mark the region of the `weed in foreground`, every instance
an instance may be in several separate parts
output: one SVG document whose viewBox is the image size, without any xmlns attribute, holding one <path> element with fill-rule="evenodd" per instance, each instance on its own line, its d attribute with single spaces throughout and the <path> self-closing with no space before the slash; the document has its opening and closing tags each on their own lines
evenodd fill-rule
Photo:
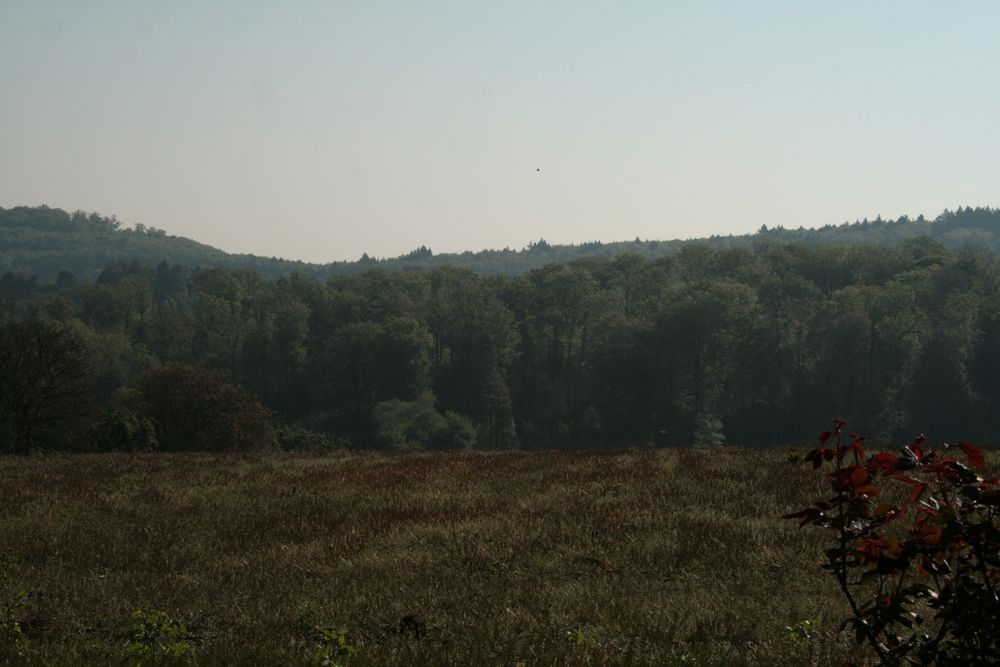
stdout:
<svg viewBox="0 0 1000 667">
<path fill-rule="evenodd" d="M 834 494 L 786 517 L 827 530 L 831 540 L 822 568 L 834 578 L 851 612 L 841 627 L 852 627 L 858 643 L 867 645 L 881 664 L 992 665 L 1000 663 L 1000 492 L 1000 477 L 975 471 L 987 469 L 986 458 L 978 447 L 962 442 L 936 450 L 929 449 L 922 434 L 898 453 L 883 451 L 870 455 L 866 450 L 866 436 L 842 433 L 847 422 L 835 419 L 834 428 L 819 435 L 820 445 L 806 456 L 815 469 L 823 469 Z"/>
<path fill-rule="evenodd" d="M 163 611 L 138 609 L 131 614 L 130 621 L 126 629 L 123 644 L 123 653 L 129 658 L 141 661 L 163 657 L 177 660 L 194 658 L 194 634 L 189 631 L 185 623 L 172 617 Z"/>
<path fill-rule="evenodd" d="M 23 617 L 30 604 L 29 594 L 15 585 L 15 577 L 20 569 L 18 564 L 7 552 L 0 552 L 0 660 L 7 662 L 24 657 L 27 641 L 22 627 Z"/>
</svg>

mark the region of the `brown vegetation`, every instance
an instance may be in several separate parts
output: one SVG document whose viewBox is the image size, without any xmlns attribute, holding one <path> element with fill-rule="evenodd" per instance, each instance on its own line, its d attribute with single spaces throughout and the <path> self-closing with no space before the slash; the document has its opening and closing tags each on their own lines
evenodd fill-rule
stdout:
<svg viewBox="0 0 1000 667">
<path fill-rule="evenodd" d="M 780 450 L 717 450 L 289 455 L 115 454 L 0 458 L 0 549 L 21 565 L 4 586 L 31 594 L 19 611 L 25 661 L 50 664 L 117 663 L 148 645 L 144 662 L 175 661 L 203 664 L 327 664 L 542 665 L 575 664 L 823 665 L 863 660 L 849 635 L 836 633 L 845 612 L 834 583 L 816 567 L 823 539 L 778 518 L 822 493 L 821 482 Z M 151 639 L 147 630 L 166 619 L 171 630 Z"/>
<path fill-rule="evenodd" d="M 223 374 L 184 364 L 172 364 L 147 371 L 130 389 L 125 402 L 136 414 L 149 419 L 155 428 L 158 448 L 167 451 L 239 451 L 274 447 L 277 441 L 272 425 L 271 413 L 241 387 L 227 381 Z"/>
</svg>

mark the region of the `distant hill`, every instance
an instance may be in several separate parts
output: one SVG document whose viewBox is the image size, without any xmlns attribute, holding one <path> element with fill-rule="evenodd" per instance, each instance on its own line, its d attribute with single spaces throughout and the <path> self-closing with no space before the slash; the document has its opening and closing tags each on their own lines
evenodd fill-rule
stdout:
<svg viewBox="0 0 1000 667">
<path fill-rule="evenodd" d="M 117 219 L 80 211 L 69 213 L 60 209 L 41 206 L 0 209 L 0 275 L 9 271 L 35 274 L 41 279 L 52 278 L 64 269 L 77 275 L 96 274 L 111 263 L 136 261 L 146 265 L 156 265 L 162 261 L 189 266 L 220 266 L 249 268 L 270 276 L 297 271 L 314 271 L 322 268 L 301 262 L 228 253 L 186 238 L 168 235 L 165 231 L 141 225 L 125 228 Z"/>
<path fill-rule="evenodd" d="M 520 274 L 551 263 L 563 263 L 589 257 L 609 257 L 625 254 L 638 254 L 650 259 L 675 253 L 688 244 L 703 243 L 718 249 L 763 243 L 854 244 L 898 245 L 907 239 L 928 235 L 950 247 L 973 245 L 1000 252 L 1000 208 L 961 208 L 944 212 L 931 221 L 923 217 L 886 220 L 879 218 L 812 229 L 762 226 L 755 234 L 720 236 L 687 240 L 642 240 L 555 245 L 540 240 L 521 250 L 484 250 L 473 252 L 435 254 L 424 246 L 400 257 L 380 259 L 364 256 L 357 261 L 320 264 L 242 254 L 231 254 L 186 238 L 168 235 L 165 231 L 140 225 L 125 228 L 120 221 L 93 213 L 73 212 L 42 206 L 0 209 L 0 275 L 9 272 L 35 274 L 42 280 L 52 279 L 63 269 L 78 275 L 96 275 L 111 263 L 136 261 L 147 266 L 164 262 L 192 267 L 221 266 L 250 269 L 269 277 L 296 272 L 324 277 L 353 273 L 376 266 L 395 271 L 410 267 L 429 268 L 446 265 L 464 267 L 485 274 L 505 273 Z"/>
</svg>

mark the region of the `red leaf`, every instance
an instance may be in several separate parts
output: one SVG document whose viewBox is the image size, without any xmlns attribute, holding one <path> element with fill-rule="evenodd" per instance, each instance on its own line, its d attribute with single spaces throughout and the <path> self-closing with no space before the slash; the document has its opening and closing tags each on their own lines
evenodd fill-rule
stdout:
<svg viewBox="0 0 1000 667">
<path fill-rule="evenodd" d="M 941 528 L 934 526 L 927 525 L 921 527 L 918 531 L 921 536 L 921 541 L 927 544 L 934 545 L 940 543 L 942 532 Z"/>
<path fill-rule="evenodd" d="M 910 445 L 902 447 L 901 451 L 910 458 L 919 463 L 923 458 L 923 451 L 920 445 L 927 439 L 923 434 L 919 434 Z"/>
<path fill-rule="evenodd" d="M 985 467 L 985 461 L 982 453 L 979 448 L 971 444 L 964 442 L 960 442 L 955 445 L 966 454 L 968 461 L 970 467 Z"/>
<path fill-rule="evenodd" d="M 895 479 L 910 485 L 913 487 L 910 497 L 910 502 L 915 502 L 923 493 L 926 489 L 927 485 L 918 479 L 904 475 L 895 475 L 894 478 Z"/>
<path fill-rule="evenodd" d="M 878 487 L 872 483 L 871 476 L 868 470 L 863 466 L 850 466 L 837 471 L 832 478 L 833 489 L 838 492 L 846 492 L 857 495 L 867 495 L 871 496 L 878 495 L 879 491 Z"/>
<path fill-rule="evenodd" d="M 810 451 L 806 456 L 804 460 L 807 462 L 811 461 L 814 469 L 818 468 L 822 465 L 823 455 L 824 450 L 820 448 L 817 448 Z"/>
<path fill-rule="evenodd" d="M 892 557 L 897 558 L 902 555 L 903 551 L 902 545 L 895 539 L 889 539 L 886 543 L 886 549 Z"/>
<path fill-rule="evenodd" d="M 882 452 L 875 455 L 869 460 L 868 465 L 869 469 L 881 470 L 887 472 L 893 470 L 899 458 L 894 454 L 887 452 Z"/>
<path fill-rule="evenodd" d="M 855 488 L 866 484 L 871 478 L 870 474 L 867 469 L 860 467 L 853 467 L 850 469 L 850 483 Z"/>
<path fill-rule="evenodd" d="M 820 445 L 825 445 L 828 440 L 832 434 L 830 431 L 823 431 L 819 436 L 819 441 Z"/>
<path fill-rule="evenodd" d="M 914 521 L 915 527 L 922 527 L 927 525 L 930 520 L 937 516 L 937 512 L 933 507 L 923 504 L 917 508 L 917 514 Z"/>
<path fill-rule="evenodd" d="M 854 549 L 866 556 L 866 562 L 873 562 L 877 561 L 880 554 L 885 550 L 886 546 L 883 537 L 876 538 L 866 538 Z"/>
</svg>

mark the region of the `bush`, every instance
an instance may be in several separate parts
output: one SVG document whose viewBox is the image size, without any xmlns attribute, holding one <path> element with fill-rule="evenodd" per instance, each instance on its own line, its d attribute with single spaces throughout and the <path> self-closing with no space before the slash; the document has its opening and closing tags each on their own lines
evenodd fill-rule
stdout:
<svg viewBox="0 0 1000 667">
<path fill-rule="evenodd" d="M 452 411 L 446 411 L 444 415 L 445 426 L 433 434 L 427 441 L 427 447 L 434 449 L 447 449 L 451 450 L 470 449 L 476 444 L 476 431 L 472 422 L 469 418 Z"/>
<path fill-rule="evenodd" d="M 708 414 L 701 414 L 696 420 L 692 444 L 696 447 L 707 447 L 721 445 L 724 440 L 723 425 L 720 419 Z"/>
<path fill-rule="evenodd" d="M 972 469 L 985 467 L 984 457 L 976 446 L 962 442 L 938 452 L 926 450 L 922 435 L 898 454 L 883 451 L 868 458 L 864 445 L 867 438 L 850 432 L 844 445 L 843 420 L 835 420 L 835 429 L 820 434 L 820 445 L 806 456 L 816 470 L 825 466 L 834 495 L 786 517 L 830 530 L 833 541 L 822 566 L 836 579 L 852 613 L 841 626 L 853 628 L 858 643 L 868 643 L 883 666 L 907 663 L 949 665 L 997 664 L 1000 660 L 1000 512 L 1000 477 L 983 477 Z M 951 455 L 956 451 L 963 453 L 966 464 Z"/>
<path fill-rule="evenodd" d="M 141 661 L 170 660 L 174 662 L 187 661 L 194 656 L 194 635 L 183 621 L 178 620 L 161 611 L 134 610 L 125 631 L 123 647 L 125 655 L 129 658 Z"/>
<path fill-rule="evenodd" d="M 378 403 L 373 409 L 373 418 L 376 424 L 376 438 L 379 445 L 386 448 L 403 448 L 411 446 L 424 446 L 432 435 L 446 427 L 446 421 L 434 408 L 435 399 L 430 392 L 420 395 L 415 401 L 403 401 L 395 398 Z"/>
<path fill-rule="evenodd" d="M 314 431 L 299 425 L 282 425 L 277 432 L 278 441 L 282 449 L 293 451 L 323 451 L 346 447 L 344 439 L 336 438 L 332 439 L 323 433 Z"/>
<path fill-rule="evenodd" d="M 381 402 L 374 407 L 373 416 L 377 426 L 376 437 L 379 445 L 386 448 L 425 447 L 435 449 L 465 449 L 473 447 L 476 440 L 475 428 L 468 418 L 448 410 L 443 416 L 437 412 L 434 406 L 435 399 L 432 393 L 425 393 L 413 401 L 403 401 L 396 399 Z"/>
<path fill-rule="evenodd" d="M 92 434 L 92 443 L 94 448 L 99 451 L 136 452 L 151 452 L 158 449 L 155 426 L 149 418 L 137 415 L 127 408 L 119 406 L 104 415 L 98 423 L 94 426 Z"/>
<path fill-rule="evenodd" d="M 155 426 L 157 442 L 163 451 L 239 451 L 274 447 L 278 441 L 272 425 L 270 412 L 239 385 L 231 384 L 219 373 L 182 364 L 175 364 L 150 370 L 132 386 L 125 399 L 125 405 L 138 416 L 150 419 Z"/>
</svg>

